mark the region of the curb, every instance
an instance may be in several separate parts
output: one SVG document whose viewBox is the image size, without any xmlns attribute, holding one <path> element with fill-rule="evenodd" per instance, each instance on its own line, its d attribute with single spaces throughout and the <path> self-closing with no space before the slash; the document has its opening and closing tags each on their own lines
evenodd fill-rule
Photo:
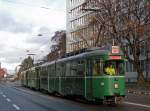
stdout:
<svg viewBox="0 0 150 111">
<path fill-rule="evenodd" d="M 127 90 L 127 93 L 135 94 L 140 95 L 150 95 L 150 91 L 139 91 L 131 90 Z"/>
</svg>

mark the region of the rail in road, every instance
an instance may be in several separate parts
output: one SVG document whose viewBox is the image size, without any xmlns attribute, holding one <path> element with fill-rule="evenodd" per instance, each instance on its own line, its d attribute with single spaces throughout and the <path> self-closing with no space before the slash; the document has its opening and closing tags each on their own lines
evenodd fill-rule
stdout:
<svg viewBox="0 0 150 111">
<path fill-rule="evenodd" d="M 149 99 L 150 101 L 150 96 L 145 96 L 141 97 L 134 95 L 129 94 L 123 104 L 114 107 L 100 104 L 94 104 L 88 103 L 88 104 L 75 101 L 62 98 L 44 94 L 36 91 L 31 90 L 26 88 L 20 87 L 15 87 L 8 84 L 4 85 L 5 84 L 0 84 L 0 107 L 1 107 L 0 111 L 42 111 L 150 111 L 150 104 Z"/>
</svg>

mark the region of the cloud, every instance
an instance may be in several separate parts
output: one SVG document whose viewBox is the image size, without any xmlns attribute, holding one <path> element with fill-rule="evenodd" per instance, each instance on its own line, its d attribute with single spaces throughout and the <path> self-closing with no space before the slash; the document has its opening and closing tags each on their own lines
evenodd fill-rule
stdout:
<svg viewBox="0 0 150 111">
<path fill-rule="evenodd" d="M 29 53 L 37 54 L 36 55 L 36 60 L 41 58 L 42 56 L 46 55 L 49 51 L 50 50 L 49 45 L 49 38 L 47 37 L 43 37 L 32 36 L 29 34 L 21 33 L 15 34 L 17 33 L 7 32 L 3 31 L 5 32 L 0 31 L 0 46 L 3 46 L 1 47 L 0 48 L 1 52 L 0 53 L 0 60 L 2 63 L 9 64 L 15 64 L 20 62 L 20 64 L 22 60 L 27 57 Z M 4 39 L 4 35 L 5 37 L 7 39 Z M 29 52 L 26 51 L 29 50 Z M 21 58 L 23 59 L 20 59 Z"/>
<path fill-rule="evenodd" d="M 16 33 L 31 33 L 32 31 L 33 25 L 29 23 L 23 22 L 16 19 L 15 20 L 15 16 L 14 18 L 13 15 L 7 11 L 3 10 L 0 10 L 0 31 L 6 31 Z"/>
<path fill-rule="evenodd" d="M 47 27 L 39 27 L 35 29 L 33 35 L 29 37 L 26 38 L 25 41 L 26 44 L 30 44 L 31 46 L 31 44 L 35 46 L 36 47 L 32 47 L 32 51 L 37 50 L 44 51 L 46 55 L 48 53 L 49 53 L 50 49 L 51 44 L 52 46 L 51 38 L 58 29 L 54 28 L 56 29 L 52 29 Z M 46 52 L 47 50 L 47 53 Z"/>
<path fill-rule="evenodd" d="M 65 29 L 66 23 L 66 17 L 65 4 L 65 0 L 7 0 L 12 2 L 11 3 L 4 0 L 5 1 L 0 1 L 0 53 L 0 62 L 2 62 L 2 66 L 7 68 L 10 69 L 15 69 L 16 65 L 19 65 L 24 58 L 26 58 L 28 53 L 32 53 L 36 54 L 34 58 L 37 60 L 49 53 L 51 44 L 50 41 L 51 36 L 53 35 L 55 31 Z M 40 34 L 43 36 L 38 36 L 36 35 Z M 48 9 L 44 8 L 41 7 L 48 7 Z M 25 51 L 29 49 L 29 52 Z"/>
<path fill-rule="evenodd" d="M 66 0 L 11 0 L 7 1 L 3 1 L 7 3 L 9 3 L 7 2 L 14 4 L 23 5 L 21 6 L 35 7 L 39 7 L 44 8 L 45 6 L 45 9 L 50 9 L 48 8 L 52 9 L 56 9 L 54 10 L 59 9 L 65 9 L 66 4 Z"/>
</svg>

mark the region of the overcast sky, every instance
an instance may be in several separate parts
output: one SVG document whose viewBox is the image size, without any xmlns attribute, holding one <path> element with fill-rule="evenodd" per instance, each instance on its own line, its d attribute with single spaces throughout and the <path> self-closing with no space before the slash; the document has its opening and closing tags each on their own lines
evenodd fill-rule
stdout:
<svg viewBox="0 0 150 111">
<path fill-rule="evenodd" d="M 54 33 L 57 30 L 65 29 L 66 25 L 66 14 L 65 9 L 66 5 L 65 0 L 0 0 L 0 62 L 2 63 L 2 67 L 6 68 L 9 70 L 14 70 L 16 66 L 20 64 L 22 60 L 26 57 L 28 53 L 32 53 L 36 54 L 35 57 L 37 59 L 45 55 L 49 52 L 50 42 L 50 38 Z M 43 36 L 36 36 L 39 34 L 43 34 Z M 27 52 L 28 49 L 31 52 Z"/>
</svg>

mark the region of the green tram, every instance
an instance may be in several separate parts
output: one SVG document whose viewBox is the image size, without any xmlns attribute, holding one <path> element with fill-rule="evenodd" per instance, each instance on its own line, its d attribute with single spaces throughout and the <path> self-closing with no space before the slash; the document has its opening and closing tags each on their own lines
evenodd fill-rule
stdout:
<svg viewBox="0 0 150 111">
<path fill-rule="evenodd" d="M 23 71 L 21 75 L 22 77 L 21 82 L 22 80 L 22 85 L 32 88 L 40 90 L 45 90 L 49 92 L 50 93 L 57 93 L 64 96 L 70 96 L 74 97 L 83 98 L 89 101 L 101 101 L 108 104 L 120 104 L 123 99 L 125 95 L 125 81 L 124 58 L 122 54 L 120 53 L 113 53 L 107 50 L 93 50 L 95 51 L 90 51 L 86 52 L 76 55 L 65 58 L 58 59 L 54 61 L 45 63 L 41 65 L 28 69 L 30 70 Z M 115 73 L 112 75 L 108 74 L 105 69 L 109 66 L 107 65 L 112 65 L 114 69 Z"/>
</svg>

